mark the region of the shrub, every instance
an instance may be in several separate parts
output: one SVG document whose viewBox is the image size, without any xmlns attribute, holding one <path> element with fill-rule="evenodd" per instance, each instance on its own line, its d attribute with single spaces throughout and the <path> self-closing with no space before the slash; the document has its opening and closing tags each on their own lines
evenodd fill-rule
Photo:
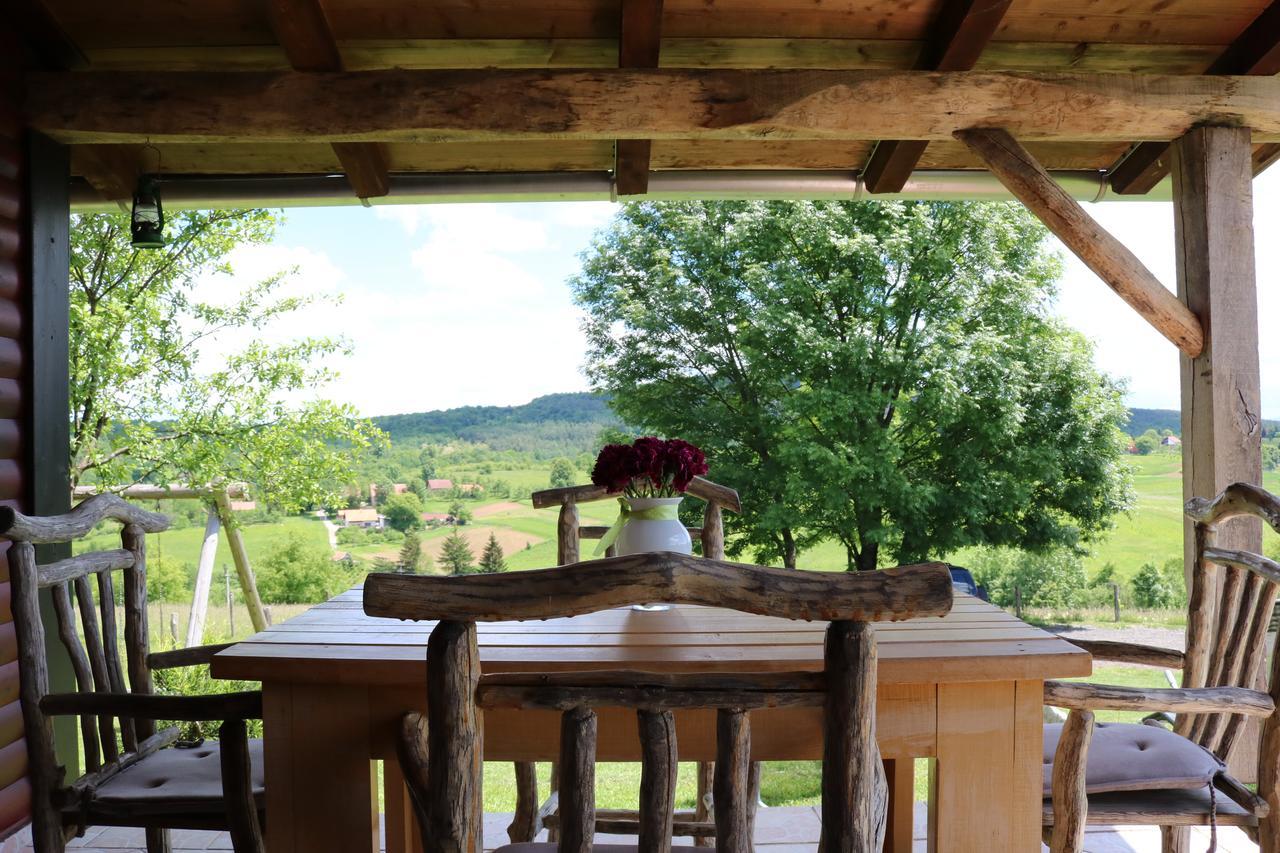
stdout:
<svg viewBox="0 0 1280 853">
<path fill-rule="evenodd" d="M 423 504 L 416 494 L 411 492 L 389 497 L 383 505 L 382 511 L 388 524 L 393 528 L 402 532 L 417 529 L 421 524 L 421 515 L 423 511 Z"/>
<path fill-rule="evenodd" d="M 1185 603 L 1185 584 L 1182 576 L 1181 561 L 1175 559 L 1167 562 L 1161 568 L 1149 562 L 1142 565 L 1132 580 L 1132 585 L 1135 605 L 1147 609 L 1173 609 Z"/>
<path fill-rule="evenodd" d="M 356 580 L 346 569 L 342 561 L 335 562 L 325 550 L 310 546 L 296 534 L 292 534 L 285 543 L 274 550 L 262 562 L 257 574 L 258 589 L 263 601 L 270 603 L 307 604 L 321 602 L 346 589 Z"/>
<path fill-rule="evenodd" d="M 1020 587 L 1023 605 L 1031 607 L 1062 608 L 1081 606 L 1086 598 L 1087 576 L 1080 557 L 1065 548 L 1041 554 L 1032 553 L 1009 548 L 997 548 L 980 551 L 969 562 L 976 579 L 986 587 L 993 602 L 1006 608 L 1014 604 L 1014 589 Z"/>
<path fill-rule="evenodd" d="M 369 540 L 368 533 L 364 528 L 353 526 L 346 526 L 338 529 L 336 536 L 337 543 L 344 545 L 357 545 L 366 543 Z"/>
<path fill-rule="evenodd" d="M 166 559 L 150 556 L 147 561 L 147 595 L 149 600 L 161 602 L 181 602 L 188 601 L 190 597 L 190 577 L 194 573 L 189 564 L 178 562 L 172 559 Z M 119 595 L 123 588 L 123 581 L 115 585 Z"/>
<path fill-rule="evenodd" d="M 211 678 L 207 665 L 155 669 L 152 673 L 156 692 L 161 694 L 191 696 L 255 690 L 260 689 L 260 683 Z M 157 729 L 161 730 L 175 726 L 180 728 L 184 739 L 217 739 L 220 722 L 187 722 L 157 721 Z M 262 737 L 262 720 L 247 720 L 250 737 Z M 230 637 L 223 637 L 218 642 L 227 642 Z"/>
</svg>

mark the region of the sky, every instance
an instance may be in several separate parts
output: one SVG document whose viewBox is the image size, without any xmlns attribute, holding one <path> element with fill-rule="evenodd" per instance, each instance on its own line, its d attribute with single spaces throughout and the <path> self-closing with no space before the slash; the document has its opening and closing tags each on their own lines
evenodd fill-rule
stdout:
<svg viewBox="0 0 1280 853">
<path fill-rule="evenodd" d="M 514 405 L 548 393 L 587 389 L 581 368 L 586 346 L 567 282 L 579 268 L 579 256 L 616 210 L 609 202 L 471 204 L 290 209 L 272 245 L 240 248 L 233 253 L 234 280 L 217 275 L 200 283 L 199 296 L 215 300 L 282 269 L 297 269 L 285 291 L 314 297 L 313 303 L 269 328 L 264 335 L 275 342 L 305 336 L 334 336 L 346 341 L 350 353 L 329 365 L 339 374 L 325 396 L 349 404 L 367 416 L 477 405 Z M 1155 408 L 1179 408 L 1178 352 L 1060 244 L 1065 266 L 1054 310 L 1095 344 L 1098 367 L 1126 383 L 1129 406 Z M 1261 175 L 1254 184 L 1261 352 L 1262 408 L 1265 417 L 1280 418 L 1280 340 L 1265 321 L 1280 312 L 1280 167 Z M 1176 286 L 1171 203 L 1122 201 L 1085 205 L 1090 214 L 1131 249 L 1168 288 Z M 223 348 L 241 347 L 247 340 L 228 339 L 218 345 Z"/>
</svg>

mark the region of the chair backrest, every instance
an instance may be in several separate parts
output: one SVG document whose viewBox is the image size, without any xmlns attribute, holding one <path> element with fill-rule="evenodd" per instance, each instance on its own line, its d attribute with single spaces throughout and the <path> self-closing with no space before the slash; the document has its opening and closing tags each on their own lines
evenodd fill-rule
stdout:
<svg viewBox="0 0 1280 853">
<path fill-rule="evenodd" d="M 600 539 L 606 534 L 607 527 L 581 526 L 578 508 L 578 504 L 617 498 L 616 493 L 611 494 L 603 487 L 589 484 L 538 491 L 531 494 L 534 509 L 560 506 L 557 530 L 557 565 L 567 565 L 581 560 L 581 540 L 586 539 Z M 741 512 L 741 505 L 737 490 L 711 482 L 703 477 L 694 477 L 685 492 L 706 502 L 701 528 L 689 528 L 690 535 L 701 543 L 702 556 L 713 559 L 725 559 L 723 511 Z M 607 557 L 615 556 L 612 546 L 606 553 Z"/>
<path fill-rule="evenodd" d="M 1265 655 L 1267 634 L 1280 582 L 1280 564 L 1257 554 L 1215 546 L 1217 526 L 1238 516 L 1258 517 L 1280 534 L 1280 499 L 1258 486 L 1236 482 L 1211 499 L 1194 498 L 1187 502 L 1186 513 L 1194 525 L 1194 560 L 1189 597 L 1187 647 L 1183 671 L 1183 687 L 1251 686 Z M 1244 725 L 1245 718 L 1239 715 L 1210 714 L 1180 715 L 1175 730 L 1222 757 L 1228 756 Z M 1274 668 L 1280 657 L 1274 658 L 1270 692 L 1280 696 L 1280 671 Z"/>
<path fill-rule="evenodd" d="M 717 850 L 745 853 L 751 849 L 750 710 L 771 707 L 817 706 L 824 708 L 823 850 L 878 852 L 883 833 L 884 778 L 875 741 L 876 646 L 870 622 L 946 615 L 954 595 L 946 565 L 937 563 L 856 574 L 782 570 L 662 552 L 593 561 L 516 575 L 438 577 L 373 574 L 365 581 L 364 608 L 368 615 L 440 621 L 430 635 L 427 656 L 427 717 L 409 736 L 425 738 L 425 750 L 411 746 L 406 778 L 411 778 L 427 850 L 481 851 L 482 707 L 510 707 L 559 710 L 562 714 L 559 766 L 560 851 L 589 853 L 595 830 L 594 782 L 596 707 L 630 707 L 637 710 L 641 746 L 640 851 L 667 850 L 671 836 L 677 756 L 673 711 L 694 708 L 717 710 L 717 756 L 714 785 Z M 828 621 L 824 672 L 668 675 L 639 672 L 575 672 L 481 676 L 475 621 L 546 619 L 653 601 L 714 606 L 785 618 Z"/>
<path fill-rule="evenodd" d="M 55 760 L 51 718 L 42 712 L 39 701 L 49 693 L 45 637 L 38 595 L 40 589 L 49 588 L 59 637 L 70 658 L 78 692 L 151 693 L 154 689 L 148 662 L 148 626 L 146 606 L 146 534 L 167 529 L 167 517 L 140 509 L 111 494 L 88 498 L 64 515 L 44 517 L 25 516 L 9 507 L 0 507 L 0 534 L 13 542 L 8 552 L 13 616 L 19 649 L 20 690 L 35 801 L 43 804 L 62 781 L 62 772 Z M 90 777 L 113 772 L 153 746 L 154 725 L 150 720 L 82 715 L 79 720 L 86 769 Z M 120 549 L 84 553 L 46 564 L 37 564 L 35 545 L 73 542 L 90 534 L 97 524 L 109 518 L 123 523 Z M 125 659 L 123 668 L 119 648 L 113 572 L 122 572 Z M 97 603 L 89 577 L 96 577 Z"/>
</svg>

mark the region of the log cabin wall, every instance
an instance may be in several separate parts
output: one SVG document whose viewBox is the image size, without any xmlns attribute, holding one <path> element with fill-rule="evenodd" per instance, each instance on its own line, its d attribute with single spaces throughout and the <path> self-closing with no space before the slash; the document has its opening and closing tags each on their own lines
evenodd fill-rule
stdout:
<svg viewBox="0 0 1280 853">
<path fill-rule="evenodd" d="M 21 438 L 26 414 L 23 409 L 24 351 L 25 282 L 29 276 L 28 242 L 22 238 L 26 228 L 24 131 L 16 105 L 18 79 L 14 69 L 0 67 L 0 502 L 21 506 L 25 503 Z M 26 823 L 30 812 L 30 788 L 27 778 L 27 756 L 19 701 L 16 638 L 10 610 L 10 592 L 7 561 L 3 557 L 10 543 L 0 541 L 0 838 L 8 836 Z M 0 31 L 0 56 L 14 56 L 16 52 Z"/>
</svg>

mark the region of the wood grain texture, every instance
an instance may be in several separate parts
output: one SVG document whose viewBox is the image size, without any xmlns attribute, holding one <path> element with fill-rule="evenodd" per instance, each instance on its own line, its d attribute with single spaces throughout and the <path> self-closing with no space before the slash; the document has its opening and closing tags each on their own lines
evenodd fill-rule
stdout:
<svg viewBox="0 0 1280 853">
<path fill-rule="evenodd" d="M 1088 751 L 1094 727 L 1094 715 L 1089 710 L 1072 710 L 1063 726 L 1053 765 L 1051 788 L 1054 820 L 1050 847 L 1051 853 L 1083 853 L 1089 803 L 1085 785 Z"/>
<path fill-rule="evenodd" d="M 59 584 L 51 589 L 51 597 L 56 617 L 58 635 L 68 655 L 75 678 L 77 689 L 85 694 L 93 695 L 94 688 L 88 657 L 81 642 L 77 631 L 68 588 L 65 584 Z M 95 731 L 95 722 L 91 711 L 72 711 L 79 715 L 80 733 L 86 768 L 90 771 L 96 770 L 102 765 L 98 738 Z M 44 704 L 51 697 L 47 696 L 41 700 L 41 709 L 47 713 L 53 713 Z"/>
<path fill-rule="evenodd" d="M 429 770 L 429 745 L 427 715 L 414 712 L 403 715 L 400 730 L 395 742 L 397 763 L 418 819 L 417 825 L 420 836 L 419 840 L 423 850 L 431 849 L 432 840 L 429 835 L 428 816 L 432 809 L 433 792 Z"/>
<path fill-rule="evenodd" d="M 515 762 L 513 766 L 516 789 L 516 806 L 512 820 L 507 829 L 509 839 L 512 843 L 531 842 L 542 828 L 539 816 L 540 802 L 538 798 L 538 790 L 536 766 L 535 762 Z"/>
<path fill-rule="evenodd" d="M 130 521 L 121 530 L 122 545 L 133 554 L 133 566 L 124 570 L 123 597 L 125 616 L 124 635 L 127 667 L 130 692 L 136 694 L 154 694 L 154 685 L 146 659 L 150 647 L 146 595 L 146 544 L 144 528 Z M 154 718 L 134 717 L 134 727 L 139 739 L 144 739 L 155 733 Z"/>
<path fill-rule="evenodd" d="M 557 564 L 562 566 L 576 563 L 580 560 L 579 513 L 576 502 L 567 502 L 560 506 L 557 525 Z"/>
<path fill-rule="evenodd" d="M 224 721 L 219 728 L 219 749 L 223 791 L 231 838 L 235 853 L 265 853 L 264 840 L 259 822 L 258 808 L 253 791 L 252 771 L 247 729 L 244 719 L 237 718 Z M 260 707 L 262 694 L 258 694 Z"/>
<path fill-rule="evenodd" d="M 1014 137 L 1004 130 L 962 130 L 955 135 L 973 150 L 1013 195 L 1025 205 L 1118 295 L 1164 336 L 1192 358 L 1204 349 L 1204 335 L 1199 318 L 1172 294 L 1126 246 L 1099 225 L 1076 200 L 1063 190 Z"/>
<path fill-rule="evenodd" d="M 585 708 L 574 708 L 561 715 L 559 773 L 559 853 L 591 853 L 596 823 L 595 794 L 595 774 L 597 721 L 595 711 Z"/>
<path fill-rule="evenodd" d="M 1072 638 L 1072 644 L 1090 653 L 1095 660 L 1129 663 L 1179 670 L 1183 667 L 1185 654 L 1181 651 L 1118 641 L 1079 640 Z"/>
<path fill-rule="evenodd" d="M 208 665 L 216 654 L 234 645 L 234 643 L 220 643 L 176 649 L 168 651 L 148 654 L 147 659 L 148 667 L 152 670 L 172 668 L 195 665 Z"/>
<path fill-rule="evenodd" d="M 675 795 L 678 761 L 678 750 L 674 715 L 669 711 L 640 710 L 637 714 L 638 732 L 642 756 L 642 768 L 640 785 L 638 846 L 641 853 L 669 853 L 672 846 L 672 836 L 675 817 Z"/>
<path fill-rule="evenodd" d="M 483 848 L 482 829 L 483 804 L 482 787 L 483 735 L 480 713 L 475 703 L 475 692 L 480 676 L 480 664 L 474 624 L 445 620 L 432 631 L 427 653 L 428 737 L 427 762 L 428 798 L 422 819 L 425 853 L 481 853 Z"/>
<path fill-rule="evenodd" d="M 702 555 L 707 558 L 717 560 L 725 559 L 723 511 L 719 503 L 715 501 L 708 501 L 705 508 L 702 528 L 698 534 L 702 549 Z"/>
<path fill-rule="evenodd" d="M 80 613 L 82 633 L 93 676 L 93 689 L 100 693 L 110 693 L 112 688 L 107 659 L 91 586 L 87 577 L 79 577 L 74 581 L 77 609 Z M 99 739 L 102 748 L 104 761 L 109 762 L 118 758 L 119 753 L 114 725 L 110 715 L 100 715 L 98 719 Z"/>
<path fill-rule="evenodd" d="M 753 848 L 752 810 L 749 801 L 751 745 L 750 718 L 745 710 L 729 708 L 718 710 L 716 721 L 716 756 L 713 781 L 714 821 L 716 829 L 716 849 L 718 853 L 749 853 Z"/>
<path fill-rule="evenodd" d="M 887 820 L 888 789 L 880 754 L 876 744 L 875 695 L 877 657 L 875 639 L 869 624 L 853 621 L 835 621 L 828 629 L 826 644 L 826 669 L 828 688 L 824 716 L 824 751 L 822 775 L 822 812 L 824 816 L 821 845 L 825 851 L 868 853 L 882 849 Z"/>
<path fill-rule="evenodd" d="M 125 569 L 133 567 L 133 554 L 125 549 L 114 549 L 106 551 L 89 552 L 39 566 L 39 586 L 43 588 L 60 586 L 93 573 Z"/>
<path fill-rule="evenodd" d="M 1045 681 L 1045 703 L 1057 707 L 1077 710 L 1106 710 L 1196 712 L 1227 712 L 1263 717 L 1271 715 L 1275 709 L 1275 701 L 1266 693 L 1241 687 L 1170 688 L 1138 688 L 1073 682 Z"/>
<path fill-rule="evenodd" d="M 619 493 L 610 493 L 603 487 L 588 484 L 584 485 L 543 490 L 532 493 L 532 504 L 535 509 L 557 506 L 567 503 L 583 503 L 617 498 Z M 713 501 L 734 512 L 741 512 L 740 500 L 736 491 L 729 487 L 717 484 L 702 477 L 694 477 L 685 493 L 709 502 Z"/>
<path fill-rule="evenodd" d="M 618 48 L 618 67 L 623 68 L 656 68 L 658 64 L 661 40 L 663 0 L 622 0 L 621 7 Z M 641 195 L 648 191 L 651 150 L 651 141 L 644 139 L 620 139 L 615 142 L 615 159 L 614 172 L 615 190 L 618 196 Z"/>
<path fill-rule="evenodd" d="M 24 541 L 34 544 L 63 543 L 89 535 L 98 523 L 110 519 L 138 526 L 143 533 L 158 533 L 168 528 L 169 522 L 165 516 L 143 510 L 114 495 L 105 494 L 95 496 L 80 503 L 67 514 L 41 517 L 23 515 L 11 506 L 0 506 L 0 535 L 14 541 Z"/>
<path fill-rule="evenodd" d="M 369 574 L 364 587 L 364 610 L 368 615 L 410 619 L 464 619 L 486 621 L 537 619 L 581 614 L 650 601 L 722 606 L 744 612 L 811 620 L 853 619 L 865 621 L 894 620 L 948 613 L 954 596 L 946 565 L 933 563 L 874 572 L 834 574 L 793 571 L 725 562 L 666 552 L 657 552 L 605 559 L 522 574 L 520 587 L 514 587 L 502 576 L 429 577 L 382 573 Z"/>
<path fill-rule="evenodd" d="M 1242 516 L 1258 517 L 1280 534 L 1280 499 L 1260 486 L 1245 482 L 1236 482 L 1228 486 L 1212 498 L 1193 497 L 1185 504 L 1185 514 L 1195 522 L 1214 525 Z"/>
<path fill-rule="evenodd" d="M 531 708 L 562 711 L 577 707 L 628 707 L 653 711 L 672 709 L 735 707 L 746 709 L 774 707 L 818 707 L 824 703 L 826 680 L 821 672 L 759 673 L 749 675 L 704 673 L 693 675 L 665 674 L 634 671 L 601 671 L 597 672 L 537 673 L 526 675 L 493 675 L 483 677 L 477 690 L 477 701 L 483 708 Z"/>
</svg>

